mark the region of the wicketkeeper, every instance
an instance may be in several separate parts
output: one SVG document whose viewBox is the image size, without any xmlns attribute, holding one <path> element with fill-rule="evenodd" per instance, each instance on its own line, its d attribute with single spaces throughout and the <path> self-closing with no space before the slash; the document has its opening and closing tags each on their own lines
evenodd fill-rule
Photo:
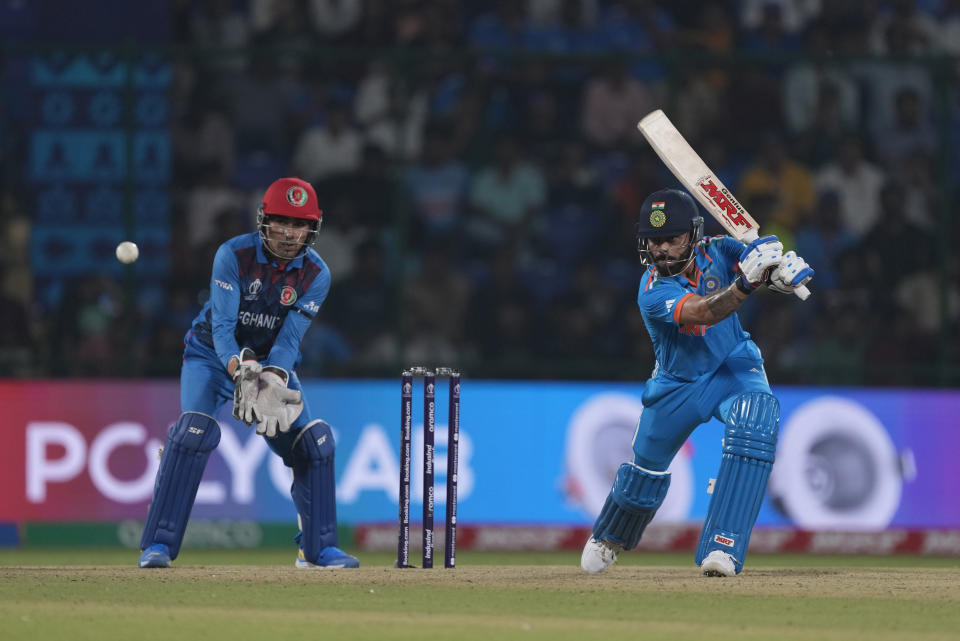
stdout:
<svg viewBox="0 0 960 641">
<path fill-rule="evenodd" d="M 733 576 L 742 570 L 750 536 L 762 502 L 775 451 L 779 421 L 779 403 L 770 391 L 759 349 L 741 326 L 735 311 L 761 286 L 789 295 L 812 278 L 813 270 L 792 251 L 784 254 L 782 244 L 773 236 L 761 237 L 747 246 L 727 235 L 703 239 L 703 219 L 693 198 L 684 191 L 669 189 L 655 192 L 644 201 L 637 228 L 638 247 L 645 270 L 639 287 L 638 304 L 655 349 L 656 366 L 642 393 L 643 408 L 633 442 L 634 460 L 622 464 L 582 554 L 581 567 L 590 574 L 609 569 L 621 551 L 633 549 L 664 499 L 670 482 L 669 465 L 694 428 L 714 417 L 725 423 L 722 458 L 695 559 L 706 576 Z"/>
<path fill-rule="evenodd" d="M 233 402 L 233 415 L 256 429 L 293 472 L 291 492 L 301 529 L 295 538 L 299 548 L 296 568 L 359 567 L 359 561 L 338 548 L 334 466 L 334 440 L 329 424 L 313 417 L 301 394 L 301 384 L 294 370 L 301 358 L 299 350 L 303 336 L 328 294 L 331 279 L 328 267 L 310 245 L 319 231 L 322 217 L 312 185 L 297 178 L 282 178 L 269 185 L 257 214 L 258 231 L 233 238 L 220 246 L 213 261 L 209 299 L 187 332 L 181 374 L 181 415 L 167 436 L 142 538 L 140 568 L 167 567 L 177 557 L 206 462 L 220 440 L 220 428 L 214 417 L 225 402 Z"/>
</svg>

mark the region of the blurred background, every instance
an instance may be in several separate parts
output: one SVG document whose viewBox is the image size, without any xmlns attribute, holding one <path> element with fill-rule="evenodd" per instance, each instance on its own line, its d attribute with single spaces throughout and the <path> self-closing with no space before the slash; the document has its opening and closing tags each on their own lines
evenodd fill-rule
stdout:
<svg viewBox="0 0 960 641">
<path fill-rule="evenodd" d="M 303 377 L 395 376 L 402 364 L 430 360 L 458 365 L 475 377 L 642 380 L 653 367 L 652 351 L 634 300 L 640 272 L 633 230 L 641 201 L 651 190 L 676 183 L 636 131 L 636 121 L 661 107 L 767 231 L 777 234 L 815 267 L 814 296 L 806 303 L 763 292 L 743 308 L 742 321 L 764 351 L 771 380 L 780 383 L 952 386 L 960 383 L 957 336 L 960 313 L 960 261 L 950 242 L 960 183 L 960 2 L 949 0 L 735 0 L 720 2 L 625 0 L 395 0 L 146 0 L 135 4 L 98 0 L 78 13 L 72 3 L 4 0 L 0 3 L 0 197 L 2 312 L 0 372 L 9 377 L 176 377 L 184 334 L 207 296 L 211 258 L 220 241 L 254 229 L 254 212 L 265 188 L 276 176 L 299 175 L 315 184 L 325 213 L 317 248 L 333 270 L 332 291 L 304 344 Z M 123 238 L 139 243 L 142 259 L 129 269 L 116 262 L 112 249 Z"/>
<path fill-rule="evenodd" d="M 960 509 L 951 492 L 960 482 L 951 454 L 960 444 L 955 418 L 960 412 L 960 257 L 953 248 L 960 188 L 960 3 L 956 0 L 511 0 L 90 0 L 0 1 L 0 394 L 5 414 L 0 543 L 97 541 L 136 546 L 157 466 L 155 454 L 176 414 L 183 337 L 208 295 L 212 256 L 221 241 L 254 229 L 256 206 L 276 177 L 297 174 L 315 185 L 325 217 L 316 248 L 332 269 L 332 291 L 303 343 L 304 395 L 337 432 L 338 507 L 346 545 L 386 549 L 396 544 L 398 373 L 411 364 L 456 366 L 464 372 L 460 496 L 465 548 L 580 547 L 620 462 L 629 458 L 642 384 L 655 362 L 636 302 L 640 268 L 633 228 L 646 194 L 676 182 L 635 129 L 642 115 L 661 107 L 756 219 L 817 269 L 809 301 L 760 291 L 741 309 L 741 320 L 760 346 L 783 413 L 777 463 L 751 549 L 960 554 Z M 228 411 L 219 416 L 224 434 L 198 495 L 187 544 L 290 545 L 289 473 Z M 721 427 L 715 420 L 695 433 L 674 461 L 670 494 L 655 522 L 645 546 L 685 550 L 694 545 L 718 462 Z M 886 531 L 902 533 L 870 539 L 802 538 L 817 530 Z M 113 257 L 120 240 L 136 241 L 142 257 L 127 267 Z M 490 524 L 540 528 L 525 539 Z M 73 523 L 93 524 L 94 533 L 63 529 Z M 414 417 L 415 449 L 422 438 L 421 417 Z M 440 414 L 437 456 L 446 449 Z M 707 233 L 722 231 L 708 216 Z"/>
</svg>

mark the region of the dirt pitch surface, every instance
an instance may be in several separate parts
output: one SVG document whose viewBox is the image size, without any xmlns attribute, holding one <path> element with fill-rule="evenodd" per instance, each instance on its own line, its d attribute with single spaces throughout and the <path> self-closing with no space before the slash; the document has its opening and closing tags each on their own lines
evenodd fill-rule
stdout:
<svg viewBox="0 0 960 641">
<path fill-rule="evenodd" d="M 460 567 L 450 571 L 369 567 L 352 570 L 297 570 L 291 567 L 255 566 L 215 566 L 176 566 L 165 570 L 143 570 L 133 567 L 89 567 L 81 566 L 4 568 L 2 581 L 44 582 L 48 581 L 142 583 L 205 583 L 209 585 L 254 585 L 265 588 L 274 583 L 289 585 L 292 581 L 306 588 L 311 586 L 368 587 L 420 587 L 453 589 L 473 586 L 500 589 L 561 590 L 629 592 L 666 591 L 711 594 L 719 590 L 728 595 L 836 598 L 915 598 L 960 603 L 960 570 L 839 568 L 827 569 L 799 568 L 749 569 L 734 579 L 708 579 L 699 575 L 695 568 L 656 568 L 641 566 L 616 567 L 601 575 L 586 575 L 575 566 L 486 566 Z"/>
<path fill-rule="evenodd" d="M 453 639 L 459 641 L 506 639 L 603 639 L 631 637 L 680 639 L 883 639 L 960 639 L 960 568 L 954 560 L 943 567 L 884 567 L 882 561 L 867 567 L 757 567 L 733 579 L 704 578 L 691 566 L 621 565 L 601 575 L 586 575 L 564 557 L 562 565 L 464 565 L 453 570 L 394 569 L 385 565 L 349 570 L 297 570 L 289 565 L 184 565 L 162 570 L 143 570 L 129 566 L 0 566 L 0 630 L 2 639 L 164 639 L 179 638 L 228 639 Z"/>
</svg>

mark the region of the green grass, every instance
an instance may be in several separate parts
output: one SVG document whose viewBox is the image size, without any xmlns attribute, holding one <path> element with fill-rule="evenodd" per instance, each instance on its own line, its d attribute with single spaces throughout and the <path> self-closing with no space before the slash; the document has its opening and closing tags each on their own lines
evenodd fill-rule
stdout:
<svg viewBox="0 0 960 641">
<path fill-rule="evenodd" d="M 6 640 L 93 639 L 203 639 L 213 641 L 247 639 L 452 639 L 456 640 L 661 638 L 666 639 L 897 639 L 960 639 L 960 560 L 919 557 L 751 556 L 746 572 L 732 580 L 699 577 L 690 555 L 624 554 L 620 563 L 603 575 L 589 577 L 578 570 L 578 553 L 459 553 L 457 570 L 395 570 L 389 553 L 361 553 L 362 569 L 341 572 L 293 570 L 290 550 L 185 550 L 171 570 L 135 569 L 136 553 L 125 549 L 50 549 L 0 550 L 0 638 Z"/>
</svg>

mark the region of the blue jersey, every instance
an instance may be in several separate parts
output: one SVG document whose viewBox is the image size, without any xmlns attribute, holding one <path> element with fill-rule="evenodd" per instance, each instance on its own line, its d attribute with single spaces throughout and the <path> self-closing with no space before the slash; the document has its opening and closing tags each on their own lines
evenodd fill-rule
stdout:
<svg viewBox="0 0 960 641">
<path fill-rule="evenodd" d="M 259 233 L 255 232 L 235 237 L 220 246 L 214 259 L 210 285 L 210 298 L 195 319 L 185 339 L 187 353 L 210 354 L 211 349 L 224 367 L 244 347 L 252 348 L 261 362 L 291 371 L 300 360 L 300 343 L 306 331 L 329 292 L 331 278 L 328 267 L 313 249 L 307 248 L 304 255 L 289 262 L 282 268 L 266 256 Z"/>
<path fill-rule="evenodd" d="M 737 275 L 735 270 L 744 247 L 739 241 L 727 236 L 718 236 L 702 240 L 695 248 L 696 277 L 692 281 L 685 276 L 660 277 L 654 267 L 650 267 L 642 277 L 638 297 L 638 303 L 648 332 L 653 342 L 657 364 L 654 377 L 667 377 L 679 381 L 693 381 L 717 369 L 725 359 L 739 347 L 752 347 L 748 351 L 759 354 L 748 333 L 742 329 L 736 313 L 713 325 L 685 325 L 677 321 L 684 304 L 694 293 L 701 296 L 713 294 L 733 283 Z"/>
</svg>

